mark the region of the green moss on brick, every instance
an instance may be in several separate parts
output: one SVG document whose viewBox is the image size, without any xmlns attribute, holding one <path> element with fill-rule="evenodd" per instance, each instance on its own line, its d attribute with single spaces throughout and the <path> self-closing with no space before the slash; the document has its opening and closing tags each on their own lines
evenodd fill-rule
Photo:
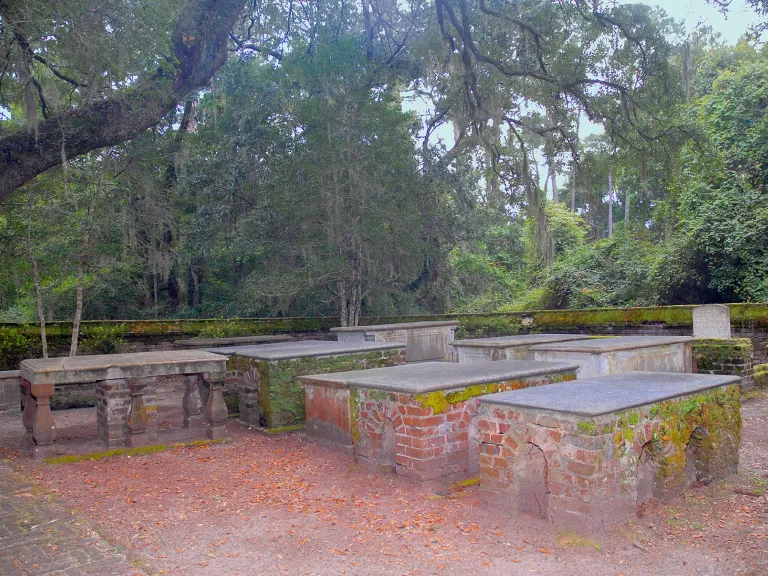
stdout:
<svg viewBox="0 0 768 576">
<path fill-rule="evenodd" d="M 259 407 L 261 426 L 272 429 L 289 426 L 303 425 L 305 418 L 304 391 L 298 377 L 313 374 L 326 374 L 356 370 L 397 365 L 400 361 L 399 350 L 386 350 L 359 354 L 317 358 L 317 357 L 275 361 L 263 361 L 235 357 L 228 362 L 228 368 L 241 374 L 249 370 L 257 370 L 259 378 L 259 388 L 257 396 Z"/>
<path fill-rule="evenodd" d="M 689 442 L 699 442 L 697 453 L 700 465 L 705 468 L 716 468 L 725 443 L 738 447 L 741 429 L 740 394 L 738 386 L 730 386 L 678 401 L 669 401 L 660 404 L 658 417 L 662 420 L 659 434 L 653 440 L 674 444 L 675 450 L 665 450 L 666 455 L 659 460 L 659 474 L 661 478 L 684 478 L 685 458 L 685 451 Z M 692 437 L 698 428 L 706 429 L 708 436 L 704 442 L 702 438 Z"/>
<path fill-rule="evenodd" d="M 768 364 L 760 364 L 755 366 L 754 367 L 753 378 L 756 386 L 762 388 L 768 388 Z"/>
<path fill-rule="evenodd" d="M 699 372 L 722 371 L 723 367 L 729 365 L 747 365 L 751 362 L 753 355 L 753 346 L 751 340 L 747 338 L 736 338 L 732 339 L 697 339 L 692 346 L 693 359 Z"/>
<path fill-rule="evenodd" d="M 505 391 L 521 389 L 530 386 L 530 382 L 523 380 L 511 380 L 498 383 L 481 384 L 469 386 L 458 390 L 448 391 L 436 391 L 417 395 L 415 399 L 421 406 L 431 408 L 434 414 L 443 414 L 451 405 L 463 402 L 476 397 Z M 575 380 L 575 374 L 559 374 L 552 378 L 551 383 Z"/>
<path fill-rule="evenodd" d="M 578 430 L 585 434 L 592 435 L 597 435 L 597 423 L 590 421 L 580 421 L 577 426 Z"/>
</svg>

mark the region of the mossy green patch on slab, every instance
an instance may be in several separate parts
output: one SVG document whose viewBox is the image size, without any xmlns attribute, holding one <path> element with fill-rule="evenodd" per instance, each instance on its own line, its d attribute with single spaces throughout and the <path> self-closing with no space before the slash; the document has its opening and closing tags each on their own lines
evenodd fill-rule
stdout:
<svg viewBox="0 0 768 576">
<path fill-rule="evenodd" d="M 464 479 L 466 480 L 457 481 L 455 484 L 456 487 L 467 487 L 477 485 L 481 482 L 479 477 L 473 477 L 475 478 Z"/>
<path fill-rule="evenodd" d="M 760 388 L 768 388 L 768 364 L 759 364 L 754 366 L 753 373 L 753 377 L 755 385 Z"/>
<path fill-rule="evenodd" d="M 273 435 L 286 433 L 293 432 L 298 430 L 302 430 L 306 427 L 302 424 L 286 426 L 279 427 L 269 428 L 263 428 L 262 431 L 268 434 Z"/>
<path fill-rule="evenodd" d="M 600 546 L 599 542 L 593 538 L 581 535 L 571 531 L 565 530 L 558 530 L 556 533 L 556 538 L 560 546 L 571 548 L 593 548 L 599 550 Z"/>
<path fill-rule="evenodd" d="M 137 456 L 157 453 L 178 448 L 183 448 L 205 446 L 213 444 L 226 443 L 231 441 L 228 439 L 220 439 L 216 440 L 198 440 L 189 442 L 169 444 L 159 444 L 130 448 L 118 448 L 100 452 L 76 455 L 58 456 L 45 459 L 43 463 L 50 464 L 65 464 L 121 456 Z"/>
<path fill-rule="evenodd" d="M 597 423 L 590 421 L 580 421 L 577 426 L 578 430 L 586 434 L 591 435 L 596 435 L 597 431 Z"/>
</svg>

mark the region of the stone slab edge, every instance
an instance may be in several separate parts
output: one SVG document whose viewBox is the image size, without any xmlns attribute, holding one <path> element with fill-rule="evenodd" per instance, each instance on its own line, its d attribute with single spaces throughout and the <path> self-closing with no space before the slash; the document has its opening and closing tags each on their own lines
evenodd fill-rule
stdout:
<svg viewBox="0 0 768 576">
<path fill-rule="evenodd" d="M 694 343 L 694 338 L 686 336 L 668 337 L 658 336 L 630 336 L 622 337 L 614 337 L 546 344 L 540 344 L 530 347 L 531 351 L 552 352 L 567 352 L 600 354 L 628 350 L 676 344 Z M 647 338 L 647 341 L 639 340 L 628 341 L 629 338 Z"/>
<path fill-rule="evenodd" d="M 562 388 L 565 392 L 564 384 L 552 384 L 546 387 L 538 387 L 486 395 L 478 398 L 481 403 L 519 409 L 548 412 L 587 417 L 596 417 L 615 413 L 661 402 L 699 394 L 717 388 L 732 385 L 738 385 L 741 380 L 739 376 L 686 374 L 686 376 L 700 377 L 701 385 L 693 389 L 659 395 L 653 398 L 643 399 L 627 402 L 611 409 L 586 411 L 582 410 L 572 410 L 565 408 L 549 408 L 541 403 L 536 403 L 519 399 L 522 391 L 527 396 L 531 390 L 535 395 L 557 392 Z M 593 386 L 596 382 L 605 387 L 607 393 L 610 389 L 610 380 L 616 375 L 566 383 L 570 393 L 578 392 L 585 384 Z M 639 377 L 645 374 L 651 374 L 682 375 L 674 373 L 662 373 L 628 372 L 621 376 L 633 375 Z"/>
<path fill-rule="evenodd" d="M 459 326 L 459 320 L 453 321 L 434 321 L 412 322 L 366 326 L 346 327 L 335 327 L 330 329 L 331 332 L 370 332 L 413 329 L 433 327 L 452 326 Z"/>
</svg>

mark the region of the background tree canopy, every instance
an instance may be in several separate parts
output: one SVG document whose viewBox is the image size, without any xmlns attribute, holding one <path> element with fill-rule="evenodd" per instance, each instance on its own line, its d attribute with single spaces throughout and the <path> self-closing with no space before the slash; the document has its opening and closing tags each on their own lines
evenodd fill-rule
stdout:
<svg viewBox="0 0 768 576">
<path fill-rule="evenodd" d="M 287 0 L 275 2 L 223 0 L 0 2 L 0 261 L 0 321 L 59 319 L 75 316 L 81 288 L 83 317 L 340 315 L 345 326 L 367 315 L 768 300 L 768 54 L 760 39 L 761 22 L 737 46 L 728 46 L 707 28 L 689 34 L 659 8 L 630 3 L 438 0 L 424 2 Z M 580 128 L 587 123 L 603 127 L 587 136 Z M 757 15 L 765 15 L 764 3 L 754 2 Z"/>
</svg>

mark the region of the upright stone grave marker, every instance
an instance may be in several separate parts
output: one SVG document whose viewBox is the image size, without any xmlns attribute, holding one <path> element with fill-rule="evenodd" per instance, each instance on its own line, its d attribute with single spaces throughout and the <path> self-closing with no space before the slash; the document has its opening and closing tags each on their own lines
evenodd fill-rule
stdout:
<svg viewBox="0 0 768 576">
<path fill-rule="evenodd" d="M 693 337 L 699 339 L 731 339 L 731 334 L 730 311 L 728 307 L 720 304 L 711 304 L 695 307 L 693 310 Z"/>
</svg>

